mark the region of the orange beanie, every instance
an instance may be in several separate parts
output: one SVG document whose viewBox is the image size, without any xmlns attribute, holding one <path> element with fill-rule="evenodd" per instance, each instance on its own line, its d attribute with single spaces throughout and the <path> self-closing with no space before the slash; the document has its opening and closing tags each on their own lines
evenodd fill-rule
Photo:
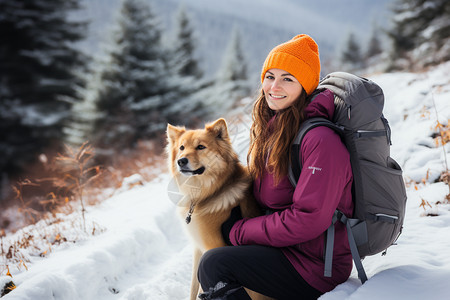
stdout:
<svg viewBox="0 0 450 300">
<path fill-rule="evenodd" d="M 304 34 L 300 34 L 291 39 L 291 40 L 277 46 L 271 50 L 264 63 L 261 75 L 261 83 L 264 79 L 267 71 L 272 68 L 281 69 L 293 75 L 300 83 L 309 96 L 316 88 L 318 86 L 320 74 L 320 63 L 318 46 L 314 40 L 309 36 Z"/>
</svg>

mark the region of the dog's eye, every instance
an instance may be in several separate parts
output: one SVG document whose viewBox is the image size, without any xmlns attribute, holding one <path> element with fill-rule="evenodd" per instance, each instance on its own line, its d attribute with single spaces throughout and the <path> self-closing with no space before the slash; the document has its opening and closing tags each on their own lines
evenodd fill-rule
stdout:
<svg viewBox="0 0 450 300">
<path fill-rule="evenodd" d="M 179 149 L 180 149 L 182 152 L 185 148 L 182 144 Z"/>
<path fill-rule="evenodd" d="M 197 150 L 201 150 L 206 149 L 206 147 L 200 144 L 200 146 L 199 144 L 196 148 Z"/>
</svg>

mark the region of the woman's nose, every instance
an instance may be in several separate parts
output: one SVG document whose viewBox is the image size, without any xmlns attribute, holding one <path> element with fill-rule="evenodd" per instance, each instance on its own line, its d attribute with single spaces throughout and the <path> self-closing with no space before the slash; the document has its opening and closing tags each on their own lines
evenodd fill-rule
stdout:
<svg viewBox="0 0 450 300">
<path fill-rule="evenodd" d="M 274 90 L 280 89 L 280 82 L 278 80 L 274 80 L 272 83 L 271 89 Z"/>
</svg>

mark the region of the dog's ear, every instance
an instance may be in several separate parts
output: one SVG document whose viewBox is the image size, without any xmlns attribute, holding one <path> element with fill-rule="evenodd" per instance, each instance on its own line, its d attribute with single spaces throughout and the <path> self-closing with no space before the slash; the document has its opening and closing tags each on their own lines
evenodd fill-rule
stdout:
<svg viewBox="0 0 450 300">
<path fill-rule="evenodd" d="M 217 138 L 225 140 L 230 138 L 229 137 L 227 126 L 225 119 L 221 118 L 211 123 L 206 125 L 205 128 L 208 131 L 214 133 L 214 134 Z"/>
<path fill-rule="evenodd" d="M 185 127 L 182 127 L 174 126 L 170 124 L 168 124 L 167 127 L 167 135 L 169 143 L 174 144 L 177 139 L 186 131 Z"/>
</svg>

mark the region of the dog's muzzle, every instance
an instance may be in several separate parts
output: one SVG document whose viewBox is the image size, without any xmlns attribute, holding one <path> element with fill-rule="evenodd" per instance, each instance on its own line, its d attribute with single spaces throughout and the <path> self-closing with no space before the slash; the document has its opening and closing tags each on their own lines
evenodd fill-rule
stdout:
<svg viewBox="0 0 450 300">
<path fill-rule="evenodd" d="M 181 173 L 187 175 L 200 175 L 204 173 L 205 169 L 203 166 L 195 170 L 191 170 L 188 165 L 189 164 L 189 160 L 186 158 L 184 157 L 177 160 L 178 168 Z"/>
</svg>

